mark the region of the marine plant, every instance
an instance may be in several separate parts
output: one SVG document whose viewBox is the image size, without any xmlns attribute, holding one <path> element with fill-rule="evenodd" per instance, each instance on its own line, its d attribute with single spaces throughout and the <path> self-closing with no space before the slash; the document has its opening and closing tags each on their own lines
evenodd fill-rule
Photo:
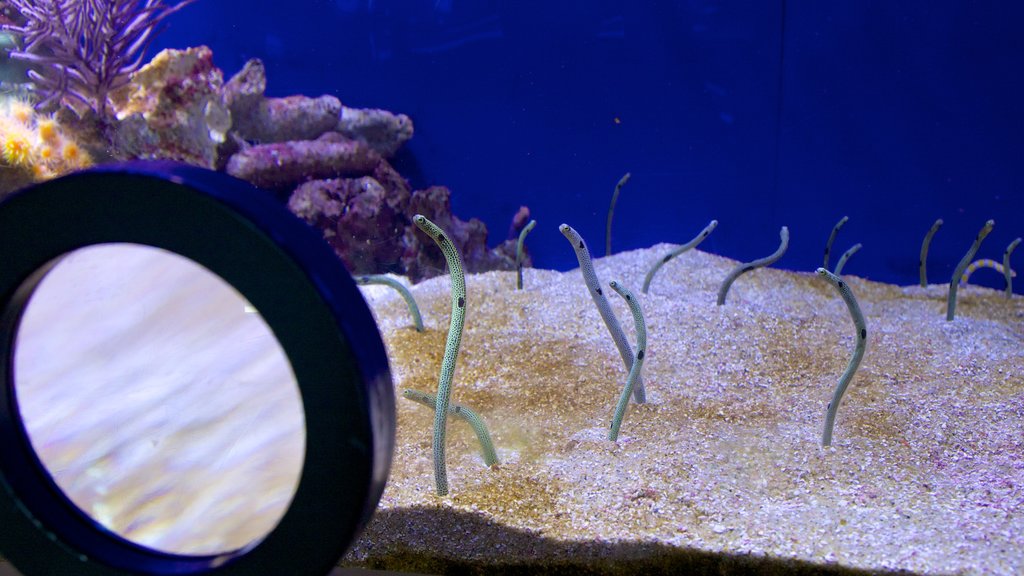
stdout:
<svg viewBox="0 0 1024 576">
<path fill-rule="evenodd" d="M 994 226 L 994 220 L 989 219 L 982 227 L 968 251 L 958 264 L 954 272 L 949 285 L 947 304 L 947 321 L 953 321 L 955 314 L 957 291 L 959 280 L 963 275 L 976 253 L 985 237 L 990 233 Z"/>
<path fill-rule="evenodd" d="M 629 401 L 630 396 L 636 383 L 640 380 L 640 375 L 646 352 L 647 342 L 646 326 L 641 307 L 633 294 L 619 282 L 613 281 L 609 284 L 612 289 L 626 300 L 634 319 L 637 336 L 637 351 L 635 360 L 629 371 L 626 383 L 619 398 L 609 431 L 609 440 L 616 442 Z"/>
<path fill-rule="evenodd" d="M 611 201 L 609 207 L 606 222 L 606 242 L 605 246 L 606 250 L 606 256 L 610 256 L 612 253 L 611 242 L 611 234 L 613 215 L 614 210 L 622 187 L 628 182 L 631 177 L 631 173 L 627 172 L 617 183 L 614 189 Z"/>
<path fill-rule="evenodd" d="M 935 221 L 927 233 L 922 243 L 919 260 L 920 287 L 927 287 L 926 261 L 929 248 L 932 238 L 943 223 L 942 218 L 935 220 Z"/>
<path fill-rule="evenodd" d="M 842 254 L 833 272 L 836 276 L 840 276 L 843 269 L 846 263 L 852 255 L 859 251 L 862 247 L 862 243 L 857 243 Z"/>
<path fill-rule="evenodd" d="M 567 224 L 561 224 L 559 229 L 573 247 L 580 265 L 581 274 L 591 296 L 618 350 L 627 370 L 631 370 L 634 360 L 632 349 L 624 333 L 603 292 L 596 274 L 587 245 L 577 231 Z M 633 393 L 636 403 L 643 403 L 647 400 L 642 378 L 638 377 Z"/>
<path fill-rule="evenodd" d="M 822 445 L 826 447 L 831 445 L 834 425 L 837 412 L 840 402 L 862 359 L 866 348 L 867 334 L 866 325 L 858 303 L 848 284 L 836 275 L 823 268 L 819 268 L 815 271 L 836 288 L 846 304 L 853 320 L 857 332 L 855 342 L 855 349 L 846 369 L 841 376 L 830 402 L 827 408 L 822 437 Z"/>
<path fill-rule="evenodd" d="M 525 238 L 536 225 L 536 220 L 531 220 L 521 231 L 517 240 L 516 253 L 517 288 L 518 289 L 523 289 L 523 279 L 522 264 L 524 257 L 524 246 Z"/>
<path fill-rule="evenodd" d="M 373 275 L 361 275 L 355 277 L 356 283 L 360 285 L 386 285 L 396 290 L 404 299 L 413 318 L 415 328 L 417 332 L 422 332 L 424 329 L 420 312 L 417 304 L 411 292 L 400 282 L 386 275 L 380 274 Z"/>
<path fill-rule="evenodd" d="M 642 293 L 647 294 L 651 282 L 656 272 L 666 263 L 675 257 L 699 245 L 717 226 L 718 220 L 711 220 L 709 223 L 697 236 L 687 243 L 669 253 L 654 264 L 646 276 L 642 288 Z"/>
<path fill-rule="evenodd" d="M 160 0 L 8 0 L 8 4 L 16 9 L 24 20 L 23 24 L 2 27 L 18 36 L 22 47 L 9 53 L 11 59 L 24 62 L 30 66 L 28 75 L 40 100 L 38 107 L 44 109 L 70 98 L 84 103 L 104 119 L 109 115 L 108 98 L 111 93 L 129 82 L 130 75 L 141 67 L 145 51 L 158 32 L 158 27 L 169 16 L 196 0 L 181 0 L 169 6 Z"/>
<path fill-rule="evenodd" d="M 449 269 L 451 286 L 451 303 L 452 309 L 449 329 L 438 382 L 438 391 L 436 396 L 434 425 L 432 446 L 433 450 L 436 490 L 439 496 L 447 496 L 449 488 L 446 473 L 445 450 L 446 428 L 452 383 L 464 325 L 466 302 L 466 286 L 461 256 L 449 237 L 442 229 L 421 214 L 416 214 L 413 219 L 416 226 L 434 240 L 441 250 L 445 258 Z"/>
<path fill-rule="evenodd" d="M 1007 298 L 1012 298 L 1012 276 L 1014 275 L 1010 265 L 1010 259 L 1011 255 L 1016 248 L 1022 241 L 1022 237 L 1017 237 L 1008 245 L 1004 252 L 1003 259 L 1003 271 L 1005 278 L 1006 285 L 1005 288 L 1005 294 Z"/>
<path fill-rule="evenodd" d="M 468 423 L 477 435 L 485 465 L 490 467 L 498 463 L 495 448 L 487 427 L 482 418 L 474 411 L 468 407 L 460 404 L 450 403 L 448 413 L 461 419 Z M 430 394 L 407 388 L 403 393 L 403 397 L 432 408 L 436 406 L 436 397 Z"/>
<path fill-rule="evenodd" d="M 740 264 L 731 271 L 724 280 L 718 291 L 717 304 L 721 306 L 725 303 L 726 297 L 732 283 L 741 275 L 757 268 L 771 265 L 783 256 L 788 247 L 789 235 L 788 227 L 783 226 L 780 231 L 780 245 L 774 253 L 767 257 L 750 262 Z"/>
<path fill-rule="evenodd" d="M 844 215 L 834 226 L 829 236 L 824 251 L 824 256 L 823 267 L 827 269 L 829 268 L 830 252 L 835 239 L 839 231 L 849 218 Z"/>
</svg>

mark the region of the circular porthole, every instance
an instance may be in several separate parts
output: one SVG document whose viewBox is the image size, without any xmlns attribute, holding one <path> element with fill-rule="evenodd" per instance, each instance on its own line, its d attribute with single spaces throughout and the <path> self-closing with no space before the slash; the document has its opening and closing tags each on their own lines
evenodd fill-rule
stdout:
<svg viewBox="0 0 1024 576">
<path fill-rule="evenodd" d="M 319 237 L 265 193 L 223 174 L 171 163 L 132 163 L 79 173 L 38 185 L 0 202 L 0 379 L 0 553 L 24 574 L 326 574 L 334 565 L 376 508 L 386 478 L 394 443 L 394 398 L 383 345 L 366 303 L 335 256 Z"/>
</svg>

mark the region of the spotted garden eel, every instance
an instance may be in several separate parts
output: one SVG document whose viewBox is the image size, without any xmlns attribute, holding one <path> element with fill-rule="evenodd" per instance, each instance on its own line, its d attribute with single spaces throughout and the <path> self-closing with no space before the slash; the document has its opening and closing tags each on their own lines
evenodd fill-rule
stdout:
<svg viewBox="0 0 1024 576">
<path fill-rule="evenodd" d="M 713 230 L 717 227 L 718 220 L 711 220 L 707 226 L 694 238 L 689 242 L 669 253 L 657 262 L 646 275 L 642 288 L 644 294 L 648 293 L 649 286 L 656 272 L 666 263 L 675 257 L 695 247 L 708 237 Z"/>
<path fill-rule="evenodd" d="M 788 227 L 783 226 L 780 231 L 780 246 L 773 254 L 767 257 L 747 263 L 736 266 L 725 279 L 719 289 L 717 301 L 717 305 L 723 305 L 732 283 L 741 275 L 757 268 L 771 265 L 783 256 L 788 247 L 789 235 Z"/>
<path fill-rule="evenodd" d="M 940 218 L 935 221 L 927 233 L 923 241 L 920 253 L 919 263 L 920 287 L 926 287 L 927 285 L 926 262 L 930 244 L 934 235 L 943 224 L 943 220 Z"/>
<path fill-rule="evenodd" d="M 424 329 L 420 312 L 416 302 L 411 292 L 400 282 L 388 276 L 387 275 L 363 275 L 355 277 L 356 283 L 360 285 L 367 285 L 374 284 L 390 286 L 398 292 L 406 302 L 411 315 L 412 315 L 416 331 L 422 332 Z"/>
<path fill-rule="evenodd" d="M 604 295 L 597 277 L 587 245 L 577 231 L 567 224 L 563 224 L 558 228 L 574 248 L 580 267 L 581 274 L 593 300 L 618 350 L 627 370 L 631 370 L 633 363 L 633 354 L 632 349 L 616 317 Z M 636 403 L 644 403 L 646 399 L 642 378 L 638 377 L 633 393 Z"/>
<path fill-rule="evenodd" d="M 413 219 L 416 226 L 433 239 L 442 251 L 447 263 L 450 275 L 452 310 L 449 330 L 438 383 L 438 392 L 436 398 L 433 440 L 433 449 L 436 489 L 439 496 L 447 495 L 448 491 L 445 457 L 445 448 L 446 426 L 453 378 L 464 325 L 466 301 L 466 288 L 461 256 L 449 237 L 435 224 L 422 215 L 416 214 Z"/>
<path fill-rule="evenodd" d="M 994 220 L 989 219 L 984 225 L 977 235 L 969 250 L 961 260 L 955 270 L 949 285 L 947 308 L 947 321 L 953 321 L 955 314 L 957 291 L 959 280 L 963 275 L 976 253 L 985 237 L 991 232 L 994 226 Z"/>
<path fill-rule="evenodd" d="M 629 372 L 626 384 L 620 396 L 609 431 L 609 440 L 616 441 L 629 402 L 629 398 L 635 385 L 639 380 L 647 345 L 646 327 L 642 311 L 637 300 L 629 290 L 616 281 L 612 281 L 609 285 L 616 292 L 626 300 L 634 319 L 637 336 L 637 351 L 635 359 Z"/>
<path fill-rule="evenodd" d="M 519 235 L 516 248 L 516 260 L 517 282 L 517 289 L 523 289 L 523 279 L 522 264 L 524 256 L 524 245 L 525 239 L 528 234 L 536 225 L 536 220 L 531 220 L 522 230 Z"/>
<path fill-rule="evenodd" d="M 859 251 L 862 247 L 862 243 L 857 243 L 842 254 L 833 272 L 833 275 L 840 276 L 843 269 L 846 263 L 852 255 Z"/>
<path fill-rule="evenodd" d="M 486 466 L 490 467 L 498 463 L 496 452 L 486 424 L 478 414 L 467 406 L 451 403 L 449 406 L 448 413 L 465 421 L 471 426 L 478 438 L 481 448 L 483 458 Z M 434 395 L 411 389 L 405 389 L 402 396 L 431 408 L 436 407 L 436 399 Z"/>
<path fill-rule="evenodd" d="M 827 241 L 824 251 L 824 260 L 823 267 L 827 269 L 829 266 L 831 248 L 839 231 L 848 220 L 848 216 L 843 216 L 834 226 Z"/>
<path fill-rule="evenodd" d="M 865 352 L 867 337 L 867 328 L 858 303 L 847 283 L 837 276 L 821 267 L 815 271 L 836 288 L 845 302 L 853 319 L 857 331 L 856 338 L 856 347 L 847 367 L 841 376 L 832 399 L 827 408 L 822 439 L 822 446 L 831 446 L 832 436 L 836 414 L 841 400 L 861 361 Z"/>
<path fill-rule="evenodd" d="M 610 256 L 612 253 L 611 242 L 611 234 L 613 214 L 621 189 L 627 183 L 631 177 L 631 173 L 627 172 L 618 182 L 614 189 L 607 216 L 606 225 L 606 256 Z"/>
<path fill-rule="evenodd" d="M 1010 256 L 1016 248 L 1022 241 L 1022 238 L 1017 237 L 1010 243 L 1004 252 L 1003 261 L 1003 269 L 1006 283 L 1005 294 L 1007 298 L 1011 298 L 1013 293 L 1012 290 L 1012 277 L 1015 275 L 1010 266 Z"/>
</svg>

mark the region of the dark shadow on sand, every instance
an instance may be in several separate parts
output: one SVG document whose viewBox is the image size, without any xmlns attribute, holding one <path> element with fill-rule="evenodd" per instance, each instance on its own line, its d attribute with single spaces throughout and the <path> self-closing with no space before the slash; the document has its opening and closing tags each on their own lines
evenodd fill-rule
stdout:
<svg viewBox="0 0 1024 576">
<path fill-rule="evenodd" d="M 355 563 L 346 557 L 340 565 L 384 570 L 416 572 L 426 574 L 479 574 L 494 575 L 517 574 L 587 574 L 598 575 L 621 574 L 683 574 L 725 576 L 744 575 L 841 575 L 914 574 L 910 572 L 853 569 L 833 564 L 817 564 L 801 561 L 745 554 L 728 554 L 642 542 L 563 542 L 492 522 L 481 516 L 451 509 L 416 507 L 378 511 L 355 546 L 368 557 L 365 562 Z M 430 534 L 429 539 L 446 541 L 445 547 L 411 540 L 418 534 Z M 391 546 L 374 542 L 398 541 Z M 409 534 L 407 538 L 395 538 L 394 534 Z M 471 543 L 460 549 L 461 542 Z M 386 539 L 380 535 L 392 532 Z"/>
</svg>

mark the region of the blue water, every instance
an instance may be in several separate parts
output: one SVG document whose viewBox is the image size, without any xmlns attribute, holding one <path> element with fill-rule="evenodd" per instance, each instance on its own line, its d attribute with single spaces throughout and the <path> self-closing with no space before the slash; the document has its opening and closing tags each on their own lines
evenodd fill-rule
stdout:
<svg viewBox="0 0 1024 576">
<path fill-rule="evenodd" d="M 656 1 L 339 0 L 333 1 L 201 0 L 173 18 L 157 46 L 211 45 L 218 65 L 230 76 L 251 56 L 267 63 L 270 96 L 335 94 L 348 106 L 385 108 L 412 116 L 417 134 L 394 163 L 416 188 L 439 183 L 452 189 L 454 213 L 462 218 L 479 217 L 489 226 L 492 244 L 504 239 L 514 210 L 526 204 L 540 224 L 530 238 L 535 265 L 561 269 L 575 268 L 576 259 L 556 228 L 564 221 L 578 229 L 596 251 L 603 254 L 605 216 L 614 184 L 627 170 L 634 176 L 622 192 L 615 215 L 613 240 L 615 251 L 688 241 L 713 217 L 721 223 L 701 249 L 746 261 L 774 252 L 782 224 L 791 228 L 791 248 L 778 267 L 813 271 L 834 223 L 845 214 L 851 218 L 837 238 L 832 263 L 849 246 L 860 241 L 865 247 L 847 264 L 846 273 L 902 284 L 916 283 L 920 241 L 936 217 L 946 221 L 933 242 L 929 260 L 931 282 L 945 282 L 984 222 L 993 217 L 997 225 L 977 256 L 1000 260 L 1007 243 L 1024 233 L 1024 64 L 1024 2 L 909 1 L 865 2 L 660 0 Z M 996 273 L 982 269 L 972 279 L 998 288 L 1003 283 Z M 1024 270 L 1023 248 L 1013 260 Z"/>
</svg>

